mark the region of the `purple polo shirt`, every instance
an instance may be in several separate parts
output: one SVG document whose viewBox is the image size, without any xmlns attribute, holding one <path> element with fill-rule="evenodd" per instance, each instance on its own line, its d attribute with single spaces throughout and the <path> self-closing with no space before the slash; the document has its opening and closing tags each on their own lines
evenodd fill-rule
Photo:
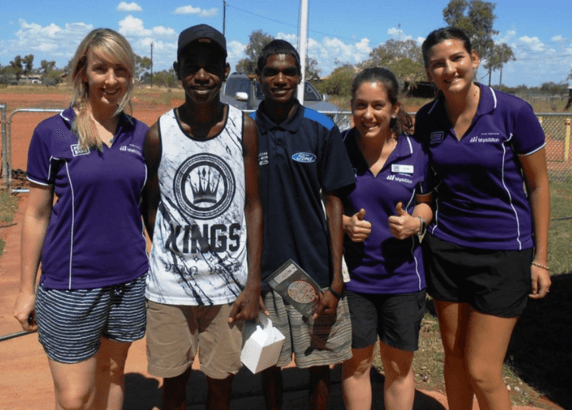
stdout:
<svg viewBox="0 0 572 410">
<path fill-rule="evenodd" d="M 443 240 L 466 247 L 500 250 L 519 250 L 533 247 L 531 210 L 525 189 L 518 155 L 529 155 L 545 147 L 545 138 L 542 129 L 530 105 L 521 99 L 479 84 L 482 92 L 477 112 L 471 126 L 461 140 L 457 139 L 444 107 L 442 97 L 421 108 L 416 117 L 415 133 L 428 147 L 431 165 L 436 174 L 435 189 L 436 212 L 433 222 L 429 228 L 430 233 Z"/>
<path fill-rule="evenodd" d="M 391 294 L 416 292 L 425 288 L 425 279 L 421 249 L 417 235 L 401 240 L 397 239 L 391 234 L 388 223 L 389 216 L 396 215 L 396 204 L 401 201 L 405 210 L 411 214 L 415 205 L 414 195 L 428 193 L 428 157 L 423 151 L 420 143 L 413 138 L 404 134 L 399 137 L 397 145 L 378 174 L 373 175 L 357 144 L 357 132 L 354 128 L 345 135 L 345 144 L 353 166 L 357 184 L 344 200 L 345 215 L 353 215 L 363 208 L 366 212 L 365 219 L 371 223 L 372 229 L 367 239 L 361 243 L 355 243 L 346 235 L 344 239 L 344 256 L 352 279 L 346 285 L 347 289 L 355 292 L 373 294 Z"/>
<path fill-rule="evenodd" d="M 42 268 L 41 282 L 46 288 L 61 289 L 90 289 L 127 282 L 140 276 L 149 269 L 140 210 L 141 192 L 146 180 L 146 167 L 142 153 L 142 146 L 148 126 L 126 115 L 122 114 L 112 147 L 103 146 L 103 153 L 95 149 L 83 151 L 78 148 L 78 140 L 71 130 L 74 112 L 69 108 L 60 114 L 42 121 L 34 131 L 28 154 L 28 180 L 41 185 L 52 186 L 58 200 L 54 205 L 45 237 L 41 258 Z"/>
</svg>

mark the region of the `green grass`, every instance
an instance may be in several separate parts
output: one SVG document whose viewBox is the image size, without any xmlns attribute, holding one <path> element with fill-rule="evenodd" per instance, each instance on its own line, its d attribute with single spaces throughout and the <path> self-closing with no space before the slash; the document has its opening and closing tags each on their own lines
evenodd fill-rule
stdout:
<svg viewBox="0 0 572 410">
<path fill-rule="evenodd" d="M 179 99 L 183 100 L 185 98 L 183 90 L 178 88 L 174 89 L 165 88 L 161 87 L 137 87 L 134 92 L 134 97 L 151 104 L 170 105 L 173 98 Z"/>
<path fill-rule="evenodd" d="M 9 195 L 8 191 L 0 190 L 0 229 L 6 229 L 1 227 L 11 223 L 13 219 L 13 214 L 15 213 L 17 206 L 18 198 L 13 196 Z M 2 253 L 5 246 L 5 242 L 0 238 L 0 257 Z"/>
<path fill-rule="evenodd" d="M 572 181 L 561 182 L 552 180 L 550 184 L 551 200 L 551 219 L 549 235 L 549 246 L 548 263 L 553 274 L 565 273 L 572 271 L 572 249 L 570 245 L 572 233 Z"/>
<path fill-rule="evenodd" d="M 45 87 L 47 86 L 39 84 L 31 85 L 9 85 L 0 89 L 0 97 L 2 93 L 19 94 L 71 94 L 71 87 L 63 82 L 61 85 L 55 86 Z"/>
</svg>

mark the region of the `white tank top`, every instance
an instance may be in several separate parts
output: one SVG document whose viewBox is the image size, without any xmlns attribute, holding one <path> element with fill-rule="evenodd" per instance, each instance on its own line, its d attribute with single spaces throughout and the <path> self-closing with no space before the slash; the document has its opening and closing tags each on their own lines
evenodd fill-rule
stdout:
<svg viewBox="0 0 572 410">
<path fill-rule="evenodd" d="M 219 134 L 207 140 L 198 140 L 188 136 L 183 132 L 173 109 L 159 118 L 162 153 L 158 174 L 160 189 L 160 200 L 156 217 L 150 261 L 150 270 L 147 280 L 146 298 L 155 302 L 176 305 L 218 305 L 233 302 L 241 292 L 247 278 L 246 229 L 244 210 L 245 206 L 245 177 L 242 140 L 243 130 L 243 112 L 229 105 L 225 127 Z"/>
</svg>

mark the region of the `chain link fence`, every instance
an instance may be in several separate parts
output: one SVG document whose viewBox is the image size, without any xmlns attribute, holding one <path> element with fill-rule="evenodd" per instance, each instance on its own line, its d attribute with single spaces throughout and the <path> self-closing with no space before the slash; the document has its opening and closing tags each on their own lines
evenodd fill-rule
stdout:
<svg viewBox="0 0 572 410">
<path fill-rule="evenodd" d="M 548 170 L 551 181 L 568 182 L 572 182 L 572 147 L 570 142 L 571 134 L 571 121 L 572 115 L 565 113 L 541 113 L 537 115 L 546 136 L 546 150 L 548 165 Z"/>
<path fill-rule="evenodd" d="M 546 151 L 549 177 L 551 181 L 568 182 L 572 182 L 572 156 L 571 125 L 572 113 L 538 113 L 537 116 L 546 136 Z M 333 117 L 340 130 L 350 128 L 351 112 L 347 111 L 341 112 L 327 112 L 325 113 Z M 416 112 L 408 112 L 413 118 Z"/>
<path fill-rule="evenodd" d="M 564 182 L 572 182 L 572 160 L 571 125 L 572 114 L 564 113 L 538 113 L 537 116 L 542 126 L 546 136 L 546 150 L 549 176 L 551 181 Z M 0 103 L 0 108 L 2 139 L 2 165 L 1 174 L 3 187 L 9 189 L 21 187 L 26 181 L 24 167 L 13 169 L 11 161 L 12 156 L 11 133 L 12 117 L 19 112 L 57 112 L 61 110 L 51 109 L 24 109 L 14 110 L 8 117 L 5 104 Z M 340 130 L 349 129 L 351 122 L 351 111 L 328 111 L 323 113 L 334 119 Z M 24 121 L 26 117 L 19 117 Z M 414 112 L 409 113 L 414 116 Z"/>
</svg>

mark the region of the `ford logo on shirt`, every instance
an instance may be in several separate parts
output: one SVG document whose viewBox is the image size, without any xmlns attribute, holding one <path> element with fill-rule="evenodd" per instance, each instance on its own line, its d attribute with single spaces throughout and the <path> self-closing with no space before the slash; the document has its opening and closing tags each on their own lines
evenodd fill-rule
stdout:
<svg viewBox="0 0 572 410">
<path fill-rule="evenodd" d="M 302 152 L 292 155 L 292 159 L 298 162 L 303 163 L 311 163 L 315 162 L 317 158 L 315 154 L 305 152 Z"/>
</svg>

